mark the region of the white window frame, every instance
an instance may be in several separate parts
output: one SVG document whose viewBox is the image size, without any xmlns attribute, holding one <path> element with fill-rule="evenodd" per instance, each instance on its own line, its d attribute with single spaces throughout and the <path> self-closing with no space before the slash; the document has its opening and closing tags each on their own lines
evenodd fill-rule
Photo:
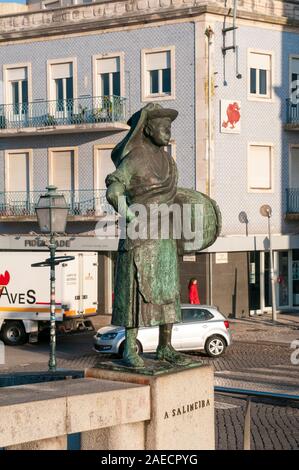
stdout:
<svg viewBox="0 0 299 470">
<path fill-rule="evenodd" d="M 274 176 L 275 172 L 274 167 L 275 166 L 274 161 L 274 146 L 273 142 L 249 142 L 247 145 L 247 189 L 248 193 L 274 193 Z M 251 188 L 250 185 L 249 176 L 250 154 L 250 149 L 252 146 L 269 147 L 270 149 L 270 188 Z"/>
<path fill-rule="evenodd" d="M 78 95 L 77 94 L 77 58 L 75 57 L 70 57 L 66 58 L 56 59 L 51 59 L 47 60 L 47 100 L 50 101 L 54 101 L 56 97 L 52 96 L 51 83 L 52 78 L 51 75 L 51 69 L 52 65 L 68 63 L 72 63 L 73 77 L 73 99 L 76 100 Z"/>
<path fill-rule="evenodd" d="M 95 190 L 100 189 L 106 189 L 104 188 L 99 188 L 98 185 L 98 177 L 99 171 L 98 162 L 98 158 L 97 158 L 99 149 L 100 150 L 107 150 L 111 149 L 111 151 L 112 151 L 116 144 L 97 144 L 93 146 L 93 180 L 94 188 Z"/>
<path fill-rule="evenodd" d="M 169 47 L 154 48 L 141 50 L 141 101 L 144 102 L 158 101 L 173 100 L 175 99 L 175 78 L 176 74 L 175 61 L 175 46 L 167 46 Z M 149 91 L 148 75 L 146 65 L 146 55 L 152 53 L 158 53 L 161 52 L 169 52 L 170 54 L 171 83 L 171 94 L 160 93 L 162 94 L 154 94 L 152 95 L 148 93 Z"/>
<path fill-rule="evenodd" d="M 63 151 L 73 151 L 74 155 L 74 191 L 77 191 L 79 188 L 79 184 L 78 163 L 78 147 L 74 146 L 67 146 L 65 147 L 49 147 L 48 150 L 48 183 L 49 185 L 53 185 L 53 153 Z"/>
<path fill-rule="evenodd" d="M 125 89 L 124 66 L 124 61 L 125 59 L 124 52 L 112 52 L 114 53 L 98 54 L 92 56 L 92 69 L 93 91 L 93 97 L 101 97 L 101 91 L 99 88 L 99 84 L 97 78 L 97 61 L 100 60 L 110 58 L 119 58 L 120 64 L 120 96 L 125 98 Z"/>
<path fill-rule="evenodd" d="M 3 70 L 4 92 L 4 104 L 12 104 L 10 103 L 9 102 L 9 92 L 8 88 L 9 84 L 8 77 L 8 72 L 10 69 L 21 68 L 27 68 L 27 72 L 28 92 L 28 103 L 32 103 L 32 66 L 31 62 L 25 62 L 21 63 L 9 64 L 4 64 L 3 66 Z"/>
<path fill-rule="evenodd" d="M 247 51 L 247 96 L 248 100 L 253 101 L 274 102 L 274 95 L 273 91 L 275 84 L 275 78 L 274 69 L 275 71 L 274 64 L 275 66 L 274 59 L 274 52 L 272 51 L 256 49 L 248 48 Z M 269 80 L 267 80 L 267 95 L 254 94 L 250 93 L 250 55 L 253 53 L 262 55 L 266 55 L 270 56 L 270 67 Z"/>
<path fill-rule="evenodd" d="M 289 54 L 289 85 L 288 83 L 289 91 L 289 98 L 291 98 L 291 85 L 292 79 L 291 81 L 292 75 L 292 60 L 294 59 L 299 60 L 299 54 Z M 299 89 L 299 84 L 298 87 Z"/>
<path fill-rule="evenodd" d="M 288 182 L 288 188 L 289 188 L 293 187 L 291 185 L 292 167 L 292 149 L 296 148 L 299 149 L 299 143 L 296 144 L 294 143 L 290 144 L 289 143 L 289 147 L 288 151 L 289 155 L 288 154 L 289 161 L 289 165 Z"/>
<path fill-rule="evenodd" d="M 62 8 L 61 1 L 59 0 L 42 0 L 41 4 L 41 8 L 42 10 L 51 9 L 51 3 L 52 4 L 56 3 L 60 3 L 59 7 L 54 7 L 57 8 Z M 50 8 L 48 8 L 49 6 Z"/>
<path fill-rule="evenodd" d="M 29 148 L 21 149 L 17 148 L 19 149 L 13 149 L 5 150 L 4 155 L 4 161 L 5 165 L 4 172 L 4 184 L 5 192 L 10 192 L 9 183 L 9 157 L 11 154 L 28 153 L 29 157 L 29 190 L 28 190 L 32 197 L 33 185 L 33 149 Z"/>
</svg>

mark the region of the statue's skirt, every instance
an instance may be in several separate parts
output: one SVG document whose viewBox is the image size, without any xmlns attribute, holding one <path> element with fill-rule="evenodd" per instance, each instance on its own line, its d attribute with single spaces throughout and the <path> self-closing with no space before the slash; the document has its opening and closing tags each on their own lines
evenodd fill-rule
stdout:
<svg viewBox="0 0 299 470">
<path fill-rule="evenodd" d="M 116 267 L 115 288 L 115 299 L 113 307 L 112 324 L 128 327 L 153 326 L 169 323 L 181 322 L 180 297 L 178 262 L 176 241 L 171 239 L 147 241 L 136 247 L 126 251 L 119 251 Z"/>
</svg>

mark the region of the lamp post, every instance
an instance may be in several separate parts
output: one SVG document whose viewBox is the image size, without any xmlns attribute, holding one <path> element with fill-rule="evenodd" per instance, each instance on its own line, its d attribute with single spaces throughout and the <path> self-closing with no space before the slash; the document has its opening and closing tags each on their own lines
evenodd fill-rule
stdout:
<svg viewBox="0 0 299 470">
<path fill-rule="evenodd" d="M 40 196 L 39 200 L 35 208 L 39 226 L 41 232 L 50 235 L 50 242 L 48 246 L 50 251 L 50 258 L 45 261 L 45 263 L 37 263 L 36 266 L 50 266 L 50 347 L 49 370 L 54 372 L 56 369 L 56 324 L 55 301 L 55 265 L 59 264 L 60 260 L 55 257 L 57 243 L 56 245 L 55 233 L 60 233 L 65 232 L 68 212 L 68 207 L 64 196 L 56 192 L 56 186 L 48 186 L 46 194 Z"/>
<path fill-rule="evenodd" d="M 272 214 L 272 210 L 271 206 L 267 205 L 262 205 L 260 208 L 260 213 L 263 217 L 267 217 L 268 221 L 268 233 L 269 243 L 270 269 L 271 285 L 271 289 L 272 311 L 272 321 L 275 322 L 277 321 L 276 303 L 275 286 L 274 271 L 273 254 L 272 245 L 271 232 L 270 221 Z"/>
</svg>

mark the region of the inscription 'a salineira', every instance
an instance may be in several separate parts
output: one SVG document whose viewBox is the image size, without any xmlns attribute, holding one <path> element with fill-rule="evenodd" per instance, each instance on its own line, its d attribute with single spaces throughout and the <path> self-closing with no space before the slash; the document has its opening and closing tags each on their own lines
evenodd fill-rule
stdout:
<svg viewBox="0 0 299 470">
<path fill-rule="evenodd" d="M 165 411 L 164 418 L 165 419 L 169 419 L 170 417 L 174 417 L 182 415 L 188 413 L 210 406 L 210 401 L 211 400 L 208 399 L 204 400 L 199 400 L 189 404 L 187 404 L 177 408 L 174 408 L 168 412 L 169 411 Z"/>
</svg>

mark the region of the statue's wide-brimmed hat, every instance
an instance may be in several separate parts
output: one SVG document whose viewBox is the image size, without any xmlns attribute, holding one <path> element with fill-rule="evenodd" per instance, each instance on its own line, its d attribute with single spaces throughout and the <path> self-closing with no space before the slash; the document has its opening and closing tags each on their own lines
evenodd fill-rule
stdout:
<svg viewBox="0 0 299 470">
<path fill-rule="evenodd" d="M 131 127 L 128 133 L 125 137 L 113 150 L 111 156 L 112 160 L 117 167 L 129 152 L 136 146 L 140 145 L 144 127 L 148 121 L 153 119 L 160 118 L 168 118 L 172 121 L 174 121 L 178 115 L 178 111 L 168 108 L 164 108 L 160 105 L 156 103 L 148 103 L 145 107 L 138 111 L 133 114 L 127 123 Z"/>
<path fill-rule="evenodd" d="M 168 118 L 172 120 L 170 121 L 174 121 L 178 115 L 178 111 L 175 110 L 170 108 L 163 108 L 161 105 L 157 104 L 150 103 L 150 104 L 146 106 L 143 110 L 137 112 L 128 120 L 127 124 L 131 127 L 135 120 L 135 118 L 134 120 L 135 114 L 138 120 L 138 122 L 142 112 L 144 110 L 145 110 L 147 114 L 147 120 L 149 120 L 157 118 Z"/>
</svg>

